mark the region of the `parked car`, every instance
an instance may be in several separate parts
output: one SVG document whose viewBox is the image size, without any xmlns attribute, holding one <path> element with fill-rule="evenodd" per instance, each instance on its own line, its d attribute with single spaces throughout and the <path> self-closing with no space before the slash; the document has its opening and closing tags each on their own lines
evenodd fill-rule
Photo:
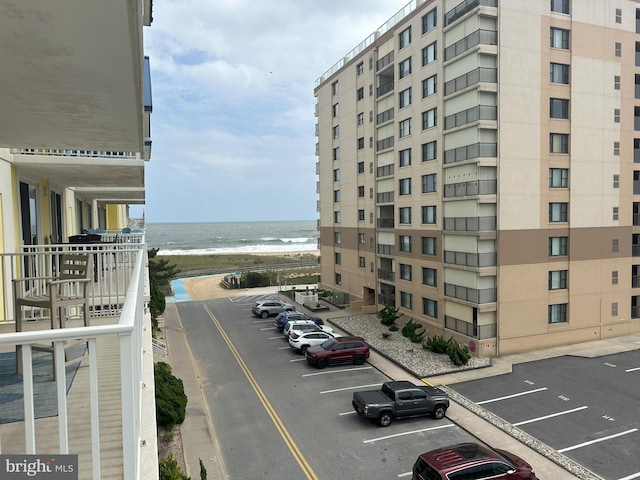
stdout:
<svg viewBox="0 0 640 480">
<path fill-rule="evenodd" d="M 382 384 L 382 389 L 353 392 L 352 405 L 358 415 L 373 421 L 377 421 L 380 426 L 385 427 L 390 425 L 393 419 L 397 419 L 429 415 L 437 419 L 443 418 L 450 403 L 448 395 L 437 387 L 425 385 L 417 386 L 408 381 L 390 381 Z"/>
<path fill-rule="evenodd" d="M 296 352 L 305 353 L 308 347 L 319 345 L 332 338 L 340 337 L 340 335 L 336 333 L 331 333 L 324 331 L 319 331 L 303 332 L 294 330 L 290 332 L 289 339 L 289 344 Z"/>
<path fill-rule="evenodd" d="M 463 443 L 434 450 L 421 454 L 413 466 L 413 480 L 441 480 L 499 478 L 503 480 L 536 480 L 536 476 L 529 464 L 515 454 L 475 443 Z"/>
<path fill-rule="evenodd" d="M 291 304 L 282 302 L 276 299 L 269 299 L 257 301 L 253 304 L 251 312 L 256 316 L 261 317 L 266 319 L 270 316 L 276 315 L 282 312 L 287 311 L 292 311 L 296 308 Z"/>
<path fill-rule="evenodd" d="M 370 353 L 368 345 L 363 338 L 352 336 L 338 337 L 340 338 L 329 339 L 320 345 L 307 348 L 306 353 L 306 359 L 309 364 L 318 368 L 324 368 L 328 365 L 346 363 L 352 363 L 358 365 L 364 364 Z"/>
<path fill-rule="evenodd" d="M 318 325 L 314 322 L 310 320 L 293 320 L 288 322 L 283 331 L 284 338 L 288 340 L 291 331 L 305 332 L 320 331 L 324 331 L 329 333 L 333 333 L 333 329 L 329 327 L 322 325 Z"/>
<path fill-rule="evenodd" d="M 324 323 L 322 319 L 318 317 L 313 317 L 301 312 L 295 311 L 285 311 L 277 315 L 274 323 L 277 329 L 282 332 L 285 327 L 287 322 L 291 320 L 309 320 L 313 321 L 316 325 L 323 325 Z"/>
</svg>

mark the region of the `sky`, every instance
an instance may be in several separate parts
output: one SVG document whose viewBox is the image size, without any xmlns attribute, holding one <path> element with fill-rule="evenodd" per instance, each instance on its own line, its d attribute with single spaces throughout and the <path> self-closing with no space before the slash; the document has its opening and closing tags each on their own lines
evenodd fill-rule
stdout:
<svg viewBox="0 0 640 480">
<path fill-rule="evenodd" d="M 314 85 L 318 78 L 407 4 L 408 0 L 154 0 L 153 5 L 153 24 L 144 29 L 145 54 L 150 57 L 153 106 L 151 117 L 152 154 L 146 168 L 146 205 L 130 207 L 130 217 L 144 217 L 150 223 L 311 220 L 317 219 L 315 109 Z"/>
</svg>

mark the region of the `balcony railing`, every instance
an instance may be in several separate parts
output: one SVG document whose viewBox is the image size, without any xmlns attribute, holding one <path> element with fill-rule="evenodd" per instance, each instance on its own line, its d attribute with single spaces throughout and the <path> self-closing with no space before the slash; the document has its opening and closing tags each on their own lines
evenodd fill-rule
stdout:
<svg viewBox="0 0 640 480">
<path fill-rule="evenodd" d="M 394 83 L 395 82 L 391 81 L 377 87 L 377 93 L 376 97 L 380 97 L 384 95 L 393 91 L 394 87 Z"/>
<path fill-rule="evenodd" d="M 487 216 L 485 217 L 444 217 L 444 230 L 455 231 L 496 231 L 497 219 L 495 216 Z"/>
<path fill-rule="evenodd" d="M 444 151 L 444 164 L 454 163 L 477 158 L 488 157 L 490 158 L 497 157 L 497 143 L 486 143 L 481 142 L 472 144 Z"/>
<path fill-rule="evenodd" d="M 392 271 L 380 269 L 378 269 L 378 279 L 390 281 L 395 281 L 395 273 Z"/>
<path fill-rule="evenodd" d="M 394 175 L 394 165 L 392 164 L 388 164 L 390 165 L 386 165 L 377 167 L 376 172 L 376 176 L 377 178 L 381 177 L 390 176 Z"/>
<path fill-rule="evenodd" d="M 497 180 L 493 179 L 494 180 L 479 180 L 449 184 L 444 185 L 444 197 L 447 198 L 480 195 L 488 195 L 497 193 Z"/>
<path fill-rule="evenodd" d="M 493 7 L 497 7 L 498 0 L 465 0 L 452 9 L 445 13 L 445 26 L 449 25 L 457 20 L 480 5 L 485 6 Z"/>
<path fill-rule="evenodd" d="M 478 105 L 445 117 L 445 130 L 461 126 L 481 120 L 497 120 L 497 107 L 489 105 Z"/>
<path fill-rule="evenodd" d="M 377 218 L 377 228 L 394 228 L 394 219 L 379 218 L 378 220 Z"/>
<path fill-rule="evenodd" d="M 497 265 L 497 252 L 481 253 L 474 253 L 459 251 L 444 250 L 444 263 L 462 266 L 466 266 L 479 268 L 486 267 L 492 267 Z"/>
<path fill-rule="evenodd" d="M 83 150 L 61 149 L 46 149 L 24 148 L 17 148 L 12 149 L 12 153 L 18 155 L 29 155 L 52 156 L 88 157 L 103 158 L 118 158 L 135 159 L 140 157 L 136 152 L 119 152 L 105 151 Z"/>
<path fill-rule="evenodd" d="M 445 61 L 449 60 L 480 44 L 491 45 L 497 45 L 497 32 L 495 31 L 479 29 L 453 44 L 445 49 Z"/>
<path fill-rule="evenodd" d="M 378 244 L 377 247 L 377 253 L 381 255 L 391 256 L 395 255 L 395 247 L 394 245 L 382 244 Z"/>
<path fill-rule="evenodd" d="M 497 295 L 497 288 L 479 289 L 475 289 L 453 284 L 445 283 L 444 288 L 444 295 L 477 304 L 496 303 Z"/>
<path fill-rule="evenodd" d="M 497 69 L 493 68 L 479 67 L 465 74 L 459 76 L 445 83 L 444 90 L 444 95 L 446 96 L 478 83 L 497 83 Z"/>
<path fill-rule="evenodd" d="M 497 329 L 495 324 L 483 325 L 478 325 L 446 315 L 445 316 L 445 328 L 461 333 L 467 336 L 481 340 L 492 338 L 495 338 Z"/>
<path fill-rule="evenodd" d="M 385 192 L 379 193 L 376 195 L 377 203 L 392 203 L 394 200 L 394 192 L 392 191 L 390 192 Z"/>
<path fill-rule="evenodd" d="M 143 238 L 140 243 L 39 245 L 25 247 L 21 253 L 0 253 L 0 282 L 3 308 L 0 320 L 0 351 L 13 353 L 20 345 L 23 370 L 24 422 L 0 426 L 3 454 L 78 453 L 79 478 L 157 478 L 157 468 L 150 472 L 140 466 L 157 464 L 156 427 L 153 413 L 153 388 L 144 389 L 144 385 L 153 385 L 153 366 L 150 317 L 144 306 L 149 301 L 145 246 Z M 64 328 L 50 330 L 48 321 L 43 322 L 43 311 L 32 310 L 23 325 L 23 331 L 15 332 L 11 286 L 13 277 L 54 276 L 61 253 L 90 251 L 94 265 L 94 277 L 90 287 L 90 326 L 83 326 L 70 315 Z M 34 396 L 32 349 L 35 345 L 52 344 L 56 352 L 52 366 L 55 370 L 55 390 L 57 394 L 58 422 L 35 422 L 35 406 L 42 400 Z M 88 345 L 88 358 L 82 359 L 82 367 L 77 371 L 67 396 L 67 386 L 64 349 L 66 343 L 79 340 Z M 108 391 L 109 402 L 103 401 Z"/>
</svg>

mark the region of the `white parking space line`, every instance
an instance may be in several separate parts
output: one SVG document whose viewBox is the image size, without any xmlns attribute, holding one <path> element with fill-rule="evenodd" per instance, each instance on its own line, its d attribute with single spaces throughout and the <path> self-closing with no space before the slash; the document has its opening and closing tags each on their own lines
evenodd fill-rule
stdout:
<svg viewBox="0 0 640 480">
<path fill-rule="evenodd" d="M 273 328 L 276 325 L 273 325 L 273 320 L 266 319 L 268 320 L 255 320 L 251 323 L 256 323 L 261 324 L 266 323 L 270 323 Z"/>
<path fill-rule="evenodd" d="M 536 422 L 539 421 L 555 417 L 583 410 L 588 408 L 587 406 L 578 407 L 573 409 L 560 412 L 540 417 L 535 418 L 521 422 L 513 423 L 514 426 L 518 426 Z"/>
<path fill-rule="evenodd" d="M 598 439 L 593 440 L 576 445 L 562 449 L 556 450 L 561 453 L 562 453 L 580 448 L 586 446 L 605 441 L 622 436 L 639 431 L 635 428 L 629 430 L 612 435 Z"/>
<path fill-rule="evenodd" d="M 423 432 L 437 430 L 445 428 L 449 428 L 454 426 L 454 424 L 447 424 L 423 429 L 406 432 L 380 437 L 375 438 L 363 441 L 363 443 L 373 443 L 379 441 L 403 436 L 410 435 Z"/>
<path fill-rule="evenodd" d="M 398 475 L 398 478 L 402 478 L 407 477 L 412 475 L 413 473 L 411 470 L 410 472 L 406 472 Z"/>
<path fill-rule="evenodd" d="M 269 331 L 273 330 L 273 327 L 262 327 L 264 328 L 259 328 L 259 331 Z M 281 336 L 280 338 L 282 338 Z"/>
<path fill-rule="evenodd" d="M 337 389 L 329 390 L 320 392 L 321 394 L 339 392 L 349 390 L 374 387 L 378 387 L 382 384 L 381 383 L 378 383 L 374 384 L 365 385 L 346 387 Z"/>
<path fill-rule="evenodd" d="M 297 362 L 306 361 L 306 358 L 304 357 L 300 358 L 290 360 L 290 362 Z"/>
<path fill-rule="evenodd" d="M 287 346 L 278 347 L 278 350 L 291 350 L 291 348 L 288 344 Z"/>
<path fill-rule="evenodd" d="M 281 334 L 280 336 L 272 337 L 268 337 L 268 340 L 274 340 L 281 339 L 279 340 L 283 339 L 283 337 Z"/>
<path fill-rule="evenodd" d="M 490 403 L 503 400 L 517 397 L 530 394 L 535 393 L 542 391 L 547 390 L 547 386 L 542 388 L 536 389 L 518 393 L 506 396 L 500 397 L 479 402 L 476 402 L 477 405 L 481 405 L 483 404 Z"/>
<path fill-rule="evenodd" d="M 333 370 L 326 370 L 315 373 L 307 374 L 302 375 L 302 377 L 307 377 L 328 374 L 334 374 L 341 373 L 351 371 L 356 371 L 370 369 L 374 368 L 370 366 L 369 366 L 367 367 L 363 367 L 347 369 Z"/>
<path fill-rule="evenodd" d="M 357 413 L 353 410 L 350 411 L 341 413 L 339 413 L 339 416 L 352 415 L 352 414 L 354 415 Z"/>
<path fill-rule="evenodd" d="M 628 476 L 624 477 L 618 480 L 631 480 L 636 478 L 640 478 L 640 472 L 639 472 L 632 474 Z"/>
<path fill-rule="evenodd" d="M 635 367 L 637 368 L 626 369 L 625 372 L 626 373 L 632 372 L 640 370 L 640 367 Z"/>
</svg>

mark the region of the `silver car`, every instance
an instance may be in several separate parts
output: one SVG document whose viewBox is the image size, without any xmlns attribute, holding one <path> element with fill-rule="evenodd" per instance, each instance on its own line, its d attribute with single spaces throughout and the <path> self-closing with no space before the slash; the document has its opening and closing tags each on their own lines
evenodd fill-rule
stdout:
<svg viewBox="0 0 640 480">
<path fill-rule="evenodd" d="M 292 311 L 296 308 L 291 304 L 282 302 L 276 299 L 268 299 L 264 300 L 256 301 L 253 306 L 251 312 L 256 316 L 261 317 L 266 319 L 270 316 L 276 315 L 284 311 Z"/>
</svg>

